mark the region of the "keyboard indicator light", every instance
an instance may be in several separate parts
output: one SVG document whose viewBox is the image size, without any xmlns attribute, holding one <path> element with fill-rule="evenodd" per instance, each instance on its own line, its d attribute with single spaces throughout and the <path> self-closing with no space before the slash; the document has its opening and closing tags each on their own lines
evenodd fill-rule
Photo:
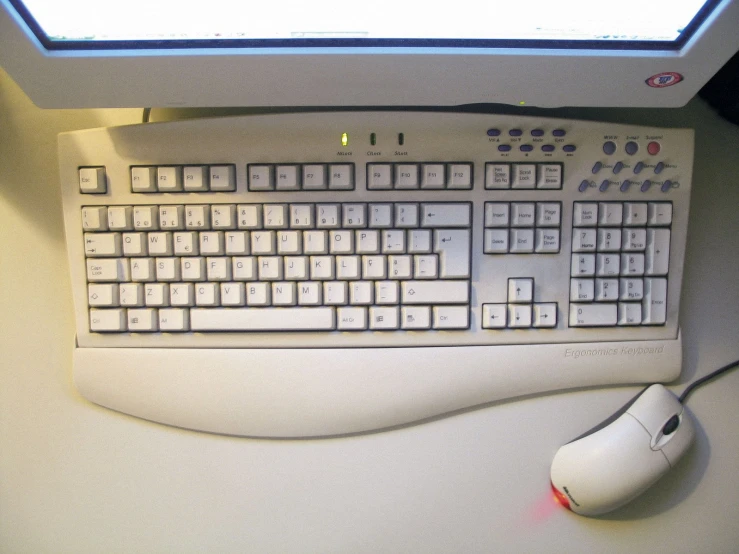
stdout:
<svg viewBox="0 0 739 554">
<path fill-rule="evenodd" d="M 349 142 L 348 134 L 347 133 L 343 133 L 341 136 L 341 143 L 343 147 L 347 147 Z"/>
<path fill-rule="evenodd" d="M 372 146 L 376 145 L 376 133 L 371 133 L 370 136 L 370 142 Z"/>
</svg>

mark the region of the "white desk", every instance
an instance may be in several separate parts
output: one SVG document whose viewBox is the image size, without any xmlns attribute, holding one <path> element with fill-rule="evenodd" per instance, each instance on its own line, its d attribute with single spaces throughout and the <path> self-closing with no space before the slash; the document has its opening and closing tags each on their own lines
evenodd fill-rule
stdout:
<svg viewBox="0 0 739 554">
<path fill-rule="evenodd" d="M 700 423 L 696 447 L 677 468 L 631 506 L 600 520 L 581 518 L 561 509 L 551 510 L 548 471 L 555 449 L 612 413 L 639 389 L 623 388 L 562 393 L 499 404 L 425 424 L 384 433 L 324 441 L 272 441 L 229 438 L 179 430 L 134 419 L 89 404 L 77 394 L 71 382 L 72 312 L 56 165 L 56 133 L 65 130 L 140 121 L 140 110 L 44 111 L 35 108 L 4 73 L 0 72 L 0 552 L 255 552 L 418 553 L 481 552 L 735 552 L 739 543 L 739 432 L 739 370 L 694 393 L 688 404 Z M 682 311 L 685 352 L 683 383 L 739 357 L 739 128 L 720 120 L 699 100 L 680 110 L 564 110 L 560 114 L 635 123 L 694 127 L 697 131 L 696 168 Z"/>
</svg>

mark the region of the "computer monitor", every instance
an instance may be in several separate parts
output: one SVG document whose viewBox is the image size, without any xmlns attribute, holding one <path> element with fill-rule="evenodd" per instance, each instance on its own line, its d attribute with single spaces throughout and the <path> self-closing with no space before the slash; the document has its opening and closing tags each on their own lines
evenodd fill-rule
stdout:
<svg viewBox="0 0 739 554">
<path fill-rule="evenodd" d="M 739 0 L 621 0 L 607 3 L 588 0 L 518 0 L 511 2 L 460 0 L 450 3 L 378 0 L 341 2 L 280 0 L 256 3 L 231 0 L 185 3 L 174 0 L 131 0 L 102 3 L 96 0 L 0 0 L 0 63 L 38 105 L 43 107 L 324 106 L 456 105 L 474 103 L 498 103 L 546 107 L 565 106 L 622 106 L 663 107 L 684 105 L 739 48 Z"/>
</svg>

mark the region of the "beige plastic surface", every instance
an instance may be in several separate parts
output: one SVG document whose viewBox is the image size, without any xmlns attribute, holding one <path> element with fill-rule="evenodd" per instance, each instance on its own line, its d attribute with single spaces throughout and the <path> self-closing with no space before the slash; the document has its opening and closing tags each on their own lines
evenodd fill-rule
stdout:
<svg viewBox="0 0 739 554">
<path fill-rule="evenodd" d="M 681 365 L 681 344 L 680 339 L 667 341 L 643 341 L 640 346 L 657 350 L 661 353 L 637 358 L 624 354 L 596 360 L 585 356 L 574 360 L 566 355 L 573 345 L 541 345 L 521 346 L 371 349 L 251 349 L 156 349 L 76 348 L 74 353 L 75 383 L 82 395 L 92 402 L 142 418 L 181 427 L 224 434 L 267 437 L 299 437 L 343 434 L 374 430 L 412 422 L 501 399 L 578 386 L 643 382 L 647 373 L 649 381 L 670 381 L 678 376 Z M 630 344 L 594 343 L 590 348 L 629 348 Z"/>
<path fill-rule="evenodd" d="M 490 401 L 538 392 L 583 386 L 672 380 L 679 375 L 681 364 L 678 316 L 692 172 L 693 131 L 682 129 L 665 129 L 547 118 L 411 112 L 350 112 L 293 114 L 206 119 L 89 130 L 59 135 L 59 149 L 66 232 L 75 303 L 77 338 L 74 381 L 87 399 L 123 412 L 174 425 L 220 433 L 257 436 L 316 436 L 371 430 L 411 422 Z M 214 333 L 90 333 L 87 292 L 80 213 L 82 206 L 275 203 L 295 202 L 472 202 L 470 329 L 461 331 Z M 666 325 L 577 328 L 569 326 L 573 202 L 672 202 L 672 215 Z M 484 206 L 487 201 L 561 202 L 561 243 L 559 254 L 483 255 Z M 354 191 L 247 191 L 248 163 L 354 163 L 356 184 Z M 235 192 L 173 193 L 132 193 L 130 187 L 131 165 L 222 164 L 236 165 Z M 366 190 L 367 163 L 465 162 L 473 165 L 473 190 Z M 507 302 L 509 278 L 534 278 L 534 302 L 557 302 L 557 325 L 551 329 L 482 329 L 482 304 Z M 555 190 L 532 189 L 486 190 L 485 167 L 488 163 L 563 163 L 563 188 Z M 79 194 L 78 167 L 105 167 L 109 185 L 107 194 Z M 542 129 L 556 152 L 543 154 L 538 140 L 531 155 L 517 149 L 536 127 Z M 602 146 L 607 139 L 620 146 L 617 155 L 606 155 Z M 628 140 L 640 144 L 639 154 L 630 156 L 622 148 Z M 648 142 L 660 143 L 660 155 L 647 154 Z M 524 139 L 508 137 L 508 129 L 522 128 Z M 619 190 L 624 179 L 635 181 L 627 193 Z M 668 179 L 677 185 L 664 193 L 659 186 Z M 639 189 L 646 178 L 656 182 L 647 192 Z M 608 178 L 613 184 L 603 193 L 597 184 Z M 640 175 L 632 171 L 638 161 L 647 165 Z M 565 143 L 577 146 L 574 154 L 561 151 Z M 619 174 L 612 171 L 617 160 L 627 166 Z M 502 129 L 501 137 L 489 137 L 489 128 Z M 511 144 L 511 153 L 500 153 L 499 144 Z M 593 183 L 585 192 L 578 189 L 583 179 Z M 564 129 L 565 138 L 553 137 L 553 129 Z M 605 167 L 595 176 L 592 170 L 597 161 Z M 341 146 L 342 133 L 347 133 L 348 147 Z M 370 145 L 370 133 L 376 133 L 377 145 Z M 659 161 L 665 165 L 661 174 L 654 169 Z M 397 145 L 400 131 L 404 136 L 404 146 Z"/>
<path fill-rule="evenodd" d="M 78 345 L 84 347 L 211 348 L 216 347 L 239 348 L 401 347 L 414 346 L 616 342 L 676 339 L 678 332 L 678 316 L 693 164 L 693 131 L 685 129 L 665 129 L 547 118 L 413 112 L 350 112 L 346 113 L 313 113 L 217 118 L 89 130 L 59 135 L 59 154 L 66 234 L 72 275 Z M 354 333 L 148 333 L 90 334 L 81 217 L 81 206 L 203 204 L 284 203 L 294 202 L 472 202 L 471 325 L 469 331 Z M 673 202 L 667 301 L 666 325 L 583 329 L 569 327 L 571 229 L 574 202 Z M 558 254 L 483 255 L 484 205 L 486 201 L 562 202 L 561 246 Z M 356 187 L 353 191 L 256 192 L 247 190 L 246 167 L 253 163 L 319 163 L 354 163 Z M 236 164 L 236 191 L 228 193 L 131 193 L 130 188 L 130 165 L 211 164 L 215 163 Z M 464 162 L 473 164 L 473 190 L 366 190 L 366 164 L 385 162 Z M 509 278 L 534 278 L 534 302 L 557 302 L 558 306 L 556 329 L 491 331 L 482 328 L 482 304 L 507 302 Z M 563 189 L 555 190 L 531 189 L 485 190 L 485 163 L 564 163 Z M 89 195 L 79 194 L 78 171 L 79 166 L 105 166 L 109 185 L 108 194 Z M 557 146 L 555 154 L 541 153 L 539 141 L 531 155 L 517 150 L 534 127 L 546 130 L 546 141 Z M 641 145 L 638 155 L 628 156 L 622 149 L 627 140 L 636 140 Z M 608 157 L 602 150 L 605 139 L 619 144 L 619 153 Z M 662 146 L 659 156 L 647 155 L 646 145 L 654 139 Z M 524 139 L 507 137 L 510 128 L 524 129 Z M 679 185 L 663 194 L 659 187 L 666 179 Z M 631 166 L 617 174 L 611 172 L 616 160 Z M 626 194 L 618 187 L 625 178 L 635 182 Z M 502 138 L 487 137 L 489 127 L 503 130 Z M 598 190 L 603 178 L 614 181 L 606 193 Z M 656 183 L 645 193 L 638 188 L 646 178 Z M 583 193 L 577 190 L 583 179 L 595 184 Z M 565 154 L 560 148 L 567 143 L 577 146 L 575 153 Z M 498 144 L 512 144 L 512 153 L 499 153 Z M 648 166 L 637 176 L 632 168 L 640 161 Z M 564 139 L 551 136 L 554 128 L 567 131 Z M 596 161 L 606 166 L 596 176 L 591 172 Z M 667 166 L 658 176 L 653 170 L 659 160 Z M 349 147 L 340 146 L 341 135 L 347 132 Z M 398 146 L 398 132 L 404 132 L 404 146 Z M 377 136 L 377 146 L 369 145 L 372 132 Z M 649 366 L 644 366 L 644 378 L 649 380 Z"/>
</svg>

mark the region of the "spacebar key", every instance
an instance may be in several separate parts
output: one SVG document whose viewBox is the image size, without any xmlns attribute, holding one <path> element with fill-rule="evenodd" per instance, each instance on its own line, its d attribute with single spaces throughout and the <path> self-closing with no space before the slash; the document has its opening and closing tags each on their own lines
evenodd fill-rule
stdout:
<svg viewBox="0 0 739 554">
<path fill-rule="evenodd" d="M 335 313 L 333 307 L 322 307 L 318 308 L 193 308 L 190 312 L 190 325 L 192 331 L 296 331 L 303 330 L 320 331 L 333 330 L 335 326 Z"/>
</svg>

